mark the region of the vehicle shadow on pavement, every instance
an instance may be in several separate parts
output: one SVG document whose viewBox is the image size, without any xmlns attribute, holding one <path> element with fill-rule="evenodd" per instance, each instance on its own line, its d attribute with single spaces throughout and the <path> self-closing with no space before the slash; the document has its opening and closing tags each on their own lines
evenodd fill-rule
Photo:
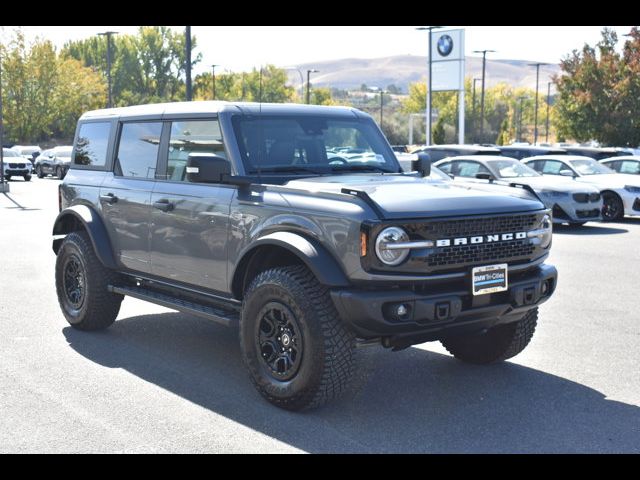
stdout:
<svg viewBox="0 0 640 480">
<path fill-rule="evenodd" d="M 242 365 L 236 331 L 179 312 L 132 317 L 118 321 L 106 332 L 84 333 L 67 326 L 63 332 L 71 347 L 87 359 L 109 368 L 121 368 L 176 395 L 285 443 L 308 452 L 631 452 L 640 453 L 640 407 L 609 400 L 597 390 L 544 372 L 511 363 L 483 367 L 463 364 L 449 356 L 414 348 L 395 353 L 372 347 L 358 351 L 361 366 L 353 388 L 345 397 L 323 408 L 306 413 L 286 412 L 270 405 L 255 391 Z M 211 436 L 220 434 L 212 429 Z"/>
<path fill-rule="evenodd" d="M 19 209 L 24 211 L 41 210 L 40 208 L 34 208 L 26 207 L 20 204 L 15 200 L 13 199 L 11 195 L 5 192 L 2 192 L 2 195 L 8 199 L 14 206 L 3 207 L 9 209 Z"/>
<path fill-rule="evenodd" d="M 593 225 L 576 226 L 564 225 L 565 224 L 559 225 L 558 224 L 553 226 L 553 233 L 556 234 L 583 235 L 604 235 L 628 233 L 628 230 L 623 228 L 618 228 L 595 224 Z"/>
</svg>

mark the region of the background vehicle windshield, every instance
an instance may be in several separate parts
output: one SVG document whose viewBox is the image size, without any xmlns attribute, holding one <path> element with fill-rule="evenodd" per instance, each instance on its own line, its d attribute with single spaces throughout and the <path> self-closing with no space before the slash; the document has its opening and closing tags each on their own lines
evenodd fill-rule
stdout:
<svg viewBox="0 0 640 480">
<path fill-rule="evenodd" d="M 387 145 L 384 138 L 371 123 L 354 119 L 338 119 L 327 117 L 293 116 L 271 116 L 257 117 L 235 116 L 232 121 L 247 174 L 266 173 L 309 173 L 313 174 L 346 171 L 401 172 L 399 164 Z"/>
<path fill-rule="evenodd" d="M 72 152 L 72 147 L 59 147 L 55 149 L 54 150 L 55 155 L 62 157 L 70 157 Z"/>
<path fill-rule="evenodd" d="M 579 160 L 571 160 L 571 164 L 578 173 L 582 175 L 610 174 L 617 172 L 601 164 L 595 160 L 591 159 L 581 159 Z"/>
<path fill-rule="evenodd" d="M 506 159 L 504 160 L 493 160 L 487 162 L 488 166 L 496 173 L 498 177 L 503 178 L 532 177 L 536 177 L 540 175 L 529 167 L 516 160 L 510 160 Z"/>
<path fill-rule="evenodd" d="M 16 152 L 12 150 L 7 149 L 3 149 L 3 157 L 20 157 L 20 155 Z"/>
</svg>

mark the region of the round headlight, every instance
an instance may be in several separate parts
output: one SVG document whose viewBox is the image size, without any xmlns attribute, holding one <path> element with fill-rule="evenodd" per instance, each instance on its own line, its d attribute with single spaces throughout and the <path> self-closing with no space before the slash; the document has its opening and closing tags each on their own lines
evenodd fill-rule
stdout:
<svg viewBox="0 0 640 480">
<path fill-rule="evenodd" d="M 543 248 L 548 248 L 551 243 L 552 237 L 552 220 L 549 214 L 545 214 L 538 225 L 536 229 L 528 232 L 528 238 L 535 238 L 539 239 L 540 245 Z"/>
<path fill-rule="evenodd" d="M 403 262 L 409 254 L 410 250 L 407 248 L 399 248 L 393 245 L 403 242 L 409 242 L 409 235 L 402 229 L 398 227 L 387 227 L 378 236 L 376 240 L 375 247 L 376 254 L 380 261 L 389 266 L 396 266 Z"/>
</svg>

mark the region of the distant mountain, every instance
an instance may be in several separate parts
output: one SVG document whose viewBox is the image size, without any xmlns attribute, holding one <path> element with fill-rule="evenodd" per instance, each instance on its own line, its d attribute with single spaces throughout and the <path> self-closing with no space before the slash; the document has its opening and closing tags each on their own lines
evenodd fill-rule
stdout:
<svg viewBox="0 0 640 480">
<path fill-rule="evenodd" d="M 380 87 L 385 88 L 392 83 L 406 92 L 410 83 L 426 80 L 428 64 L 426 56 L 403 55 L 370 59 L 354 58 L 314 62 L 300 65 L 300 69 L 306 77 L 306 69 L 316 69 L 320 72 L 312 74 L 312 85 L 345 89 L 358 89 L 363 83 L 370 87 Z M 492 86 L 500 82 L 505 82 L 513 86 L 535 88 L 536 76 L 536 68 L 528 65 L 534 61 L 516 60 L 498 60 L 486 59 L 486 85 Z M 550 77 L 560 71 L 559 65 L 546 65 L 540 67 L 539 91 L 545 91 Z M 477 57 L 467 57 L 465 76 L 480 78 L 482 73 L 482 59 Z M 296 71 L 288 70 L 288 74 L 292 84 L 298 87 L 300 83 L 300 76 Z"/>
</svg>

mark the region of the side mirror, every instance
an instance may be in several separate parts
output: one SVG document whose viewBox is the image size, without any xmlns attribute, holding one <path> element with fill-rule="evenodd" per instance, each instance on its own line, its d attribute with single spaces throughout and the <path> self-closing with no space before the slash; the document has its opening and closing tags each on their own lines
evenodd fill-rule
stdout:
<svg viewBox="0 0 640 480">
<path fill-rule="evenodd" d="M 421 152 L 417 153 L 418 159 L 413 161 L 411 165 L 412 170 L 420 172 L 422 177 L 428 177 L 431 172 L 431 163 L 430 156 L 426 153 Z"/>
<path fill-rule="evenodd" d="M 574 173 L 570 170 L 564 169 L 566 170 L 562 170 L 558 173 L 562 176 L 573 177 L 575 177 Z"/>
<path fill-rule="evenodd" d="M 199 153 L 197 154 L 190 154 L 187 161 L 186 172 L 186 177 L 189 182 L 204 183 L 222 183 L 226 176 L 230 175 L 232 169 L 228 160 L 213 154 Z"/>
<path fill-rule="evenodd" d="M 487 180 L 491 182 L 495 179 L 493 175 L 489 173 L 481 172 L 480 173 L 476 173 L 475 177 L 476 179 L 480 179 Z"/>
</svg>

